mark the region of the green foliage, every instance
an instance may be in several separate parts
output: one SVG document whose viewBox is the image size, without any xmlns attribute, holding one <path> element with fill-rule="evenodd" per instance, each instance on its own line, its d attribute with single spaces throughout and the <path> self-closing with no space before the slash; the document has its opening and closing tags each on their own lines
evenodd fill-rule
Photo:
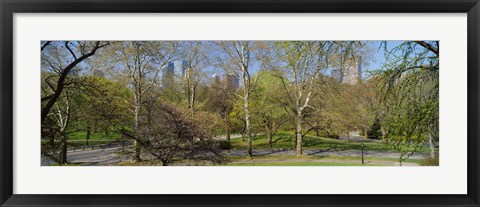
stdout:
<svg viewBox="0 0 480 207">
<path fill-rule="evenodd" d="M 367 132 L 367 137 L 371 139 L 380 139 L 382 138 L 381 127 L 379 119 L 376 119 L 374 123 L 370 126 Z"/>
<path fill-rule="evenodd" d="M 388 52 L 387 59 L 390 62 L 384 66 L 385 70 L 379 71 L 377 74 L 381 81 L 379 89 L 379 95 L 380 99 L 379 114 L 380 124 L 384 133 L 383 139 L 393 146 L 405 152 L 406 156 L 414 152 L 405 149 L 405 147 L 415 147 L 426 141 L 431 135 L 435 141 L 438 141 L 439 97 L 439 67 L 438 42 L 420 42 L 405 42 Z"/>
<path fill-rule="evenodd" d="M 238 132 L 245 136 L 247 119 L 250 121 L 254 149 L 282 148 L 294 149 L 298 138 L 300 147 L 308 149 L 358 150 L 361 143 L 338 140 L 340 134 L 356 131 L 370 138 L 383 139 L 364 143 L 367 150 L 402 152 L 401 160 L 418 151 L 425 153 L 429 151 L 424 144 L 431 136 L 434 142 L 439 142 L 439 67 L 438 42 L 404 42 L 386 53 L 387 63 L 382 69 L 369 78 L 354 84 L 341 83 L 328 76 L 329 70 L 353 64 L 357 55 L 365 55 L 364 42 L 354 41 L 251 41 L 234 44 L 223 42 L 118 41 L 112 42 L 90 59 L 76 66 L 65 80 L 65 88 L 42 125 L 42 154 L 57 159 L 65 144 L 59 141 L 66 141 L 69 147 L 85 145 L 88 136 L 90 143 L 99 143 L 126 138 L 138 141 L 144 148 L 144 152 L 150 153 L 164 164 L 201 161 L 223 162 L 223 156 L 220 152 L 227 149 L 247 149 L 247 142 L 235 138 L 230 142 L 213 140 L 213 136 L 222 136 L 228 133 Z M 83 46 L 88 49 L 92 42 L 74 43 L 54 42 L 42 54 L 42 97 L 47 98 L 54 93 L 54 86 L 59 80 L 59 72 L 53 67 L 72 61 L 71 53 L 64 48 L 71 46 L 77 54 Z M 188 59 L 189 64 L 184 75 L 169 85 L 161 78 L 163 69 L 168 62 Z M 214 83 L 208 84 L 209 69 L 240 75 L 242 83 L 238 89 Z M 223 45 L 218 54 L 208 55 L 214 45 Z M 303 133 L 295 137 L 293 129 Z M 191 153 L 201 153 L 196 157 Z M 47 102 L 42 101 L 43 108 Z M 247 111 L 251 115 L 246 118 Z"/>
</svg>

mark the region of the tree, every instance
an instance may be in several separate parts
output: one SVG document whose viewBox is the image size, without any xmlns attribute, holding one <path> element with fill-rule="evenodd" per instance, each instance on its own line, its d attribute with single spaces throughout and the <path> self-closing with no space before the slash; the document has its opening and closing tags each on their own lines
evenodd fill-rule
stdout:
<svg viewBox="0 0 480 207">
<path fill-rule="evenodd" d="M 175 42 L 149 41 L 126 41 L 124 42 L 117 42 L 113 43 L 110 51 L 105 54 L 107 59 L 114 67 L 110 69 L 116 72 L 116 75 L 120 75 L 121 79 L 128 80 L 133 92 L 133 100 L 132 104 L 134 117 L 134 121 L 133 125 L 134 131 L 139 131 L 140 127 L 140 116 L 144 99 L 143 98 L 144 95 L 155 86 L 158 86 L 160 72 L 175 55 L 179 44 Z M 140 153 L 141 147 L 137 142 L 142 138 L 139 133 L 137 136 L 133 136 L 134 140 L 134 162 L 140 162 L 141 160 Z"/>
<path fill-rule="evenodd" d="M 237 76 L 240 72 L 240 80 L 242 84 L 243 94 L 238 94 L 234 93 L 235 96 L 243 100 L 243 109 L 245 120 L 245 133 L 247 137 L 248 145 L 248 153 L 251 158 L 253 157 L 252 146 L 251 122 L 250 101 L 250 96 L 254 91 L 258 79 L 252 79 L 252 71 L 251 64 L 254 59 L 260 60 L 263 58 L 262 51 L 266 43 L 264 42 L 242 41 L 221 41 L 216 43 L 225 53 L 219 58 L 222 66 L 227 74 L 230 75 Z M 265 65 L 261 64 L 259 71 L 263 70 L 264 66 Z"/>
<path fill-rule="evenodd" d="M 214 112 L 218 114 L 222 117 L 224 124 L 224 133 L 226 137 L 227 142 L 230 143 L 231 139 L 231 135 L 232 125 L 230 118 L 230 114 L 233 109 L 234 97 L 232 97 L 231 92 L 227 90 L 226 84 L 212 82 L 211 86 L 209 90 L 208 98 L 206 103 L 206 107 L 210 112 Z"/>
<path fill-rule="evenodd" d="M 56 125 L 61 139 L 61 150 L 59 163 L 62 164 L 66 164 L 67 162 L 67 126 L 68 128 L 70 123 L 71 117 L 71 99 L 69 95 L 69 92 L 65 92 L 63 97 L 62 97 L 56 101 L 58 102 L 54 105 L 53 114 L 52 114 L 55 120 Z"/>
<path fill-rule="evenodd" d="M 213 139 L 211 132 L 217 118 L 213 115 L 201 112 L 195 114 L 194 118 L 188 112 L 176 107 L 158 102 L 154 105 L 152 125 L 148 126 L 142 126 L 138 133 L 147 139 L 142 140 L 145 151 L 161 161 L 162 165 L 166 166 L 177 160 L 190 161 L 208 161 L 214 163 L 222 163 L 225 158 L 218 145 Z"/>
<path fill-rule="evenodd" d="M 414 153 L 420 144 L 428 140 L 431 149 L 430 156 L 435 158 L 435 141 L 438 141 L 439 93 L 439 45 L 438 41 L 408 41 L 402 43 L 390 50 L 386 52 L 388 62 L 379 73 L 382 79 L 379 95 L 381 116 L 380 122 L 382 127 L 383 137 L 387 142 L 401 149 L 406 147 L 413 146 L 414 150 L 409 152 L 408 156 Z"/>
<path fill-rule="evenodd" d="M 273 149 L 273 137 L 280 128 L 282 126 L 288 121 L 288 115 L 281 105 L 281 101 L 284 97 L 282 91 L 282 84 L 281 79 L 277 78 L 280 76 L 283 76 L 282 72 L 278 70 L 265 70 L 256 75 L 259 80 L 256 90 L 252 98 L 252 111 L 255 116 L 258 117 L 260 124 L 264 127 L 267 137 L 270 148 Z"/>
<path fill-rule="evenodd" d="M 313 107 L 309 104 L 314 88 L 314 82 L 318 77 L 322 69 L 326 69 L 328 66 L 328 54 L 327 50 L 333 46 L 333 42 L 321 42 L 299 41 L 289 41 L 276 44 L 276 51 L 282 65 L 280 67 L 285 69 L 288 79 L 282 79 L 282 82 L 287 93 L 287 100 L 289 101 L 288 110 L 294 114 L 296 141 L 296 156 L 302 156 L 302 129 L 304 110 L 309 107 Z M 287 86 L 289 82 L 292 88 L 291 90 Z"/>
<path fill-rule="evenodd" d="M 296 137 L 296 156 L 302 156 L 302 146 L 304 117 L 306 110 L 310 109 L 315 110 L 315 108 L 309 104 L 315 91 L 315 81 L 318 80 L 319 76 L 332 65 L 330 61 L 340 55 L 343 60 L 342 63 L 348 62 L 349 58 L 355 57 L 356 51 L 363 45 L 359 42 L 341 41 L 289 41 L 287 42 L 281 42 L 277 43 L 275 48 L 278 59 L 280 63 L 279 67 L 284 69 L 288 79 L 282 79 L 285 91 L 287 92 L 287 98 L 288 102 L 287 109 L 293 118 Z"/>
<path fill-rule="evenodd" d="M 191 116 L 193 117 L 195 112 L 195 106 L 197 99 L 197 92 L 201 79 L 204 78 L 204 74 L 202 70 L 207 62 L 207 57 L 205 54 L 205 47 L 201 47 L 203 46 L 202 42 L 194 41 L 188 41 L 183 44 L 182 59 L 182 64 L 186 64 L 185 71 L 185 75 L 183 78 L 183 84 L 185 88 L 186 97 L 187 105 L 191 112 Z"/>
<path fill-rule="evenodd" d="M 76 101 L 79 121 L 83 122 L 83 129 L 79 129 L 87 132 L 87 136 L 97 127 L 103 127 L 105 135 L 112 128 L 119 130 L 133 122 L 133 116 L 129 113 L 124 112 L 129 111 L 130 105 L 125 102 L 127 100 L 131 100 L 133 95 L 131 91 L 121 82 L 115 82 L 103 77 L 88 75 L 81 77 L 82 84 L 78 91 L 78 95 L 74 98 Z"/>
<path fill-rule="evenodd" d="M 98 41 L 94 42 L 86 41 L 47 41 L 42 44 L 41 49 L 42 83 L 41 114 L 42 134 L 50 138 L 50 145 L 53 152 L 56 150 L 55 139 L 57 132 L 61 138 L 61 149 L 59 163 L 63 164 L 67 163 L 67 130 L 71 121 L 72 111 L 71 95 L 67 91 L 79 86 L 79 82 L 77 76 L 84 67 L 80 63 L 85 63 L 87 59 L 94 55 L 100 49 L 110 44 L 107 42 L 102 42 Z"/>
<path fill-rule="evenodd" d="M 352 101 L 346 89 L 350 86 L 346 84 L 342 84 L 338 81 L 332 78 L 324 76 L 319 76 L 318 80 L 315 81 L 315 87 L 316 93 L 313 94 L 310 104 L 313 108 L 308 108 L 305 112 L 305 118 L 304 120 L 305 124 L 308 128 L 304 134 L 308 134 L 309 132 L 314 131 L 316 136 L 321 136 L 333 138 L 338 138 L 340 133 L 348 133 L 352 128 L 351 119 L 357 114 L 353 114 Z"/>
<path fill-rule="evenodd" d="M 58 76 L 56 83 L 52 83 L 47 80 L 48 85 L 53 92 L 50 94 L 46 94 L 41 99 L 42 103 L 41 122 L 43 124 L 48 114 L 55 103 L 60 97 L 66 84 L 65 81 L 70 72 L 81 62 L 95 54 L 97 50 L 108 45 L 110 43 L 103 43 L 99 41 L 94 42 L 84 41 L 78 41 L 73 43 L 69 41 L 61 42 L 54 42 L 46 41 L 41 48 L 42 54 L 42 70 L 54 71 Z M 47 102 L 44 106 L 43 102 Z"/>
<path fill-rule="evenodd" d="M 351 85 L 347 85 L 347 89 L 348 99 L 350 106 L 352 110 L 348 117 L 352 126 L 356 129 L 362 131 L 365 137 L 369 136 L 368 135 L 368 131 L 375 122 L 376 118 L 375 113 L 375 107 L 378 103 L 378 101 L 375 92 L 375 88 L 377 83 L 374 78 L 369 80 L 363 81 L 353 86 Z"/>
</svg>

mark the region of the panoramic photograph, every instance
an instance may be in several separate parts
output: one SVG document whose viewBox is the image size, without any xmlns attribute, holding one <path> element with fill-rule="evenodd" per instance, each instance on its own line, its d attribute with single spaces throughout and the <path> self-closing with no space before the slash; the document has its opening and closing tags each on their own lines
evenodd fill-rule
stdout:
<svg viewBox="0 0 480 207">
<path fill-rule="evenodd" d="M 318 166 L 373 166 L 412 167 L 439 166 L 439 41 L 430 40 L 420 41 L 329 41 L 321 40 L 289 41 L 235 41 L 48 41 L 40 41 L 41 53 L 40 71 L 41 75 L 41 166 Z"/>
</svg>

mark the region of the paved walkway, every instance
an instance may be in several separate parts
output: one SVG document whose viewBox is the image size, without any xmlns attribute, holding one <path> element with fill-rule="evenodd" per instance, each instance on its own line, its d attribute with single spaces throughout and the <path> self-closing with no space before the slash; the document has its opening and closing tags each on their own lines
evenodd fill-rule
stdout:
<svg viewBox="0 0 480 207">
<path fill-rule="evenodd" d="M 100 149 L 95 150 L 81 151 L 74 151 L 76 152 L 71 151 L 67 152 L 67 159 L 69 163 L 77 163 L 81 165 L 97 165 L 101 166 L 106 165 L 111 165 L 120 162 L 130 160 L 130 157 L 127 155 L 122 155 L 122 147 L 118 147 L 114 148 Z M 127 150 L 129 147 L 124 148 Z"/>
<path fill-rule="evenodd" d="M 67 158 L 70 163 L 77 163 L 81 165 L 97 165 L 101 166 L 106 165 L 111 165 L 119 162 L 131 160 L 129 156 L 122 154 L 122 147 L 93 150 L 84 151 L 68 152 Z M 361 156 L 361 150 L 328 150 L 308 149 L 304 149 L 302 154 L 313 156 Z M 272 151 L 268 149 L 253 149 L 254 156 L 279 155 L 295 155 L 295 150 L 291 149 L 275 149 Z M 367 160 L 370 157 L 395 158 L 399 158 L 400 153 L 392 152 L 364 151 L 364 156 Z M 231 156 L 248 156 L 247 150 L 231 150 L 230 154 L 225 151 L 225 153 Z M 425 155 L 421 154 L 414 154 L 408 159 L 423 159 Z M 127 151 L 128 147 L 125 148 Z"/>
</svg>

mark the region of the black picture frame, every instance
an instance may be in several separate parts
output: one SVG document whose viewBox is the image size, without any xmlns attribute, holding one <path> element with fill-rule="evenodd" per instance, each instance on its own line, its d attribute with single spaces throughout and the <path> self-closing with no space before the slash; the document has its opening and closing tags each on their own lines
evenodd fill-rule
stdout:
<svg viewBox="0 0 480 207">
<path fill-rule="evenodd" d="M 0 112 L 1 116 L 0 135 L 0 200 L 1 206 L 249 206 L 253 207 L 258 206 L 480 206 L 479 195 L 479 139 L 480 135 L 479 118 L 480 91 L 479 54 L 479 20 L 480 6 L 478 0 L 411 0 L 407 1 L 393 0 L 339 0 L 335 1 L 327 0 L 249 0 L 144 0 L 140 1 L 130 0 L 87 0 L 83 1 L 51 0 L 0 0 L 1 19 L 0 82 Z M 13 194 L 13 116 L 13 88 L 13 14 L 18 13 L 117 13 L 115 12 L 142 13 L 164 12 L 169 13 L 220 13 L 228 12 L 237 13 L 255 13 L 259 12 L 272 13 L 315 13 L 319 12 L 340 13 L 468 13 L 468 18 L 468 179 L 468 185 L 467 194 L 463 195 L 343 195 L 86 195 L 29 195 Z"/>
</svg>

